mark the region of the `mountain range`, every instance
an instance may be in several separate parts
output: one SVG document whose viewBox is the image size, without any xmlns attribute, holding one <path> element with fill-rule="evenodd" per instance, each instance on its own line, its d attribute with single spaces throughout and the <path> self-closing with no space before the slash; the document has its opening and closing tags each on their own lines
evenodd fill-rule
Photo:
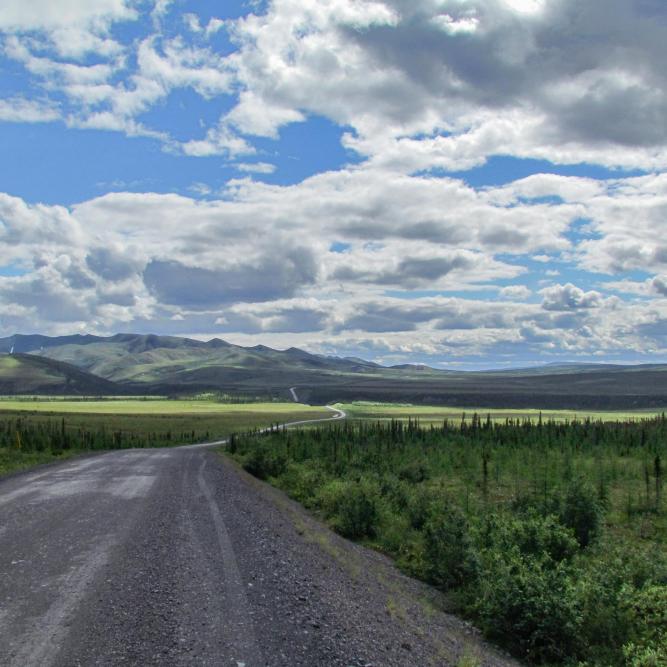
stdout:
<svg viewBox="0 0 667 667">
<path fill-rule="evenodd" d="M 17 334 L 0 340 L 0 391 L 4 394 L 186 394 L 207 391 L 291 399 L 290 387 L 296 387 L 301 400 L 317 403 L 339 400 L 397 401 L 482 407 L 551 407 L 624 408 L 661 407 L 667 404 L 667 365 L 551 364 L 533 368 L 467 372 L 435 369 L 424 365 L 405 364 L 388 367 L 360 359 L 317 355 L 295 348 L 276 350 L 264 346 L 242 347 L 216 338 L 206 341 L 177 337 L 127 333 L 106 337 L 78 335 L 56 337 Z"/>
</svg>

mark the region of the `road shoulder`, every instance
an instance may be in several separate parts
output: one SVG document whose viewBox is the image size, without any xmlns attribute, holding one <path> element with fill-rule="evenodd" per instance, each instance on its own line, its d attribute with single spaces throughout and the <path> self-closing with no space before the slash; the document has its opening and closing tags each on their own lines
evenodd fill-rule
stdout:
<svg viewBox="0 0 667 667">
<path fill-rule="evenodd" d="M 211 452 L 219 464 L 207 467 L 220 504 L 228 508 L 227 522 L 257 627 L 273 628 L 260 639 L 270 665 L 369 665 L 378 666 L 433 665 L 456 665 L 464 655 L 477 656 L 479 666 L 515 667 L 519 663 L 483 641 L 473 627 L 459 618 L 443 611 L 444 600 L 436 590 L 401 573 L 390 559 L 374 551 L 341 538 L 281 491 L 251 476 L 221 452 Z M 283 638 L 300 637 L 300 647 L 286 649 Z"/>
</svg>

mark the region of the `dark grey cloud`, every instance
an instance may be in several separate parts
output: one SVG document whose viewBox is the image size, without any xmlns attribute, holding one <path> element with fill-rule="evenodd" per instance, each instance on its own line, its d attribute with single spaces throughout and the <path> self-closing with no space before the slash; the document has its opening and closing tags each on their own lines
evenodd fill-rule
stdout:
<svg viewBox="0 0 667 667">
<path fill-rule="evenodd" d="M 401 261 L 398 267 L 397 274 L 404 279 L 418 281 L 434 281 L 446 275 L 455 270 L 466 269 L 471 268 L 474 263 L 469 257 L 459 255 L 446 258 L 445 257 L 427 258 L 407 258 Z"/>
<path fill-rule="evenodd" d="M 86 273 L 81 267 L 76 264 L 72 264 L 68 269 L 62 272 L 63 277 L 69 286 L 73 289 L 77 290 L 94 288 L 96 284 L 89 274 Z"/>
<path fill-rule="evenodd" d="M 525 326 L 520 329 L 521 340 L 527 343 L 536 344 L 547 343 L 553 340 L 553 333 L 542 330 L 534 326 Z"/>
<path fill-rule="evenodd" d="M 651 98 L 643 86 L 624 86 L 611 84 L 594 86 L 586 97 L 563 109 L 559 119 L 562 128 L 571 131 L 574 137 L 589 142 L 606 142 L 611 140 L 619 144 L 629 146 L 650 146 L 664 143 L 667 136 L 667 96 L 659 92 L 660 101 Z"/>
<path fill-rule="evenodd" d="M 396 213 L 402 208 L 396 205 L 392 212 L 381 218 L 359 216 L 358 220 L 341 223 L 338 227 L 339 233 L 350 239 L 380 242 L 392 237 L 410 240 L 422 240 L 449 246 L 465 245 L 467 243 L 474 244 L 475 237 L 470 228 L 465 227 L 457 222 L 453 223 L 443 219 L 439 222 L 433 221 L 420 221 L 413 223 L 408 219 L 397 219 Z M 409 196 L 419 196 L 416 192 L 411 193 L 405 192 L 403 196 L 403 201 Z"/>
<path fill-rule="evenodd" d="M 81 299 L 77 294 L 65 289 L 55 280 L 50 276 L 39 276 L 32 278 L 11 279 L 0 282 L 0 300 L 10 303 L 17 303 L 24 307 L 35 308 L 40 321 L 65 322 L 74 322 L 88 319 L 91 314 L 90 305 L 85 299 Z"/>
<path fill-rule="evenodd" d="M 453 309 L 449 312 L 446 312 L 436 323 L 436 328 L 444 330 L 469 330 L 489 328 L 500 329 L 509 328 L 512 324 L 512 319 L 511 314 L 500 310 L 495 311 L 488 308 L 483 310 L 471 309 L 466 313 L 464 309 Z"/>
<path fill-rule="evenodd" d="M 226 311 L 220 321 L 220 331 L 225 332 L 260 333 L 300 333 L 320 331 L 326 328 L 330 313 L 320 308 L 297 307 L 269 307 L 255 313 L 251 312 L 238 312 Z"/>
<path fill-rule="evenodd" d="M 655 276 L 651 282 L 651 285 L 654 291 L 663 296 L 667 296 L 667 276 Z"/>
<path fill-rule="evenodd" d="M 274 255 L 261 257 L 256 263 L 242 264 L 214 270 L 188 266 L 176 260 L 153 260 L 149 262 L 143 274 L 144 283 L 153 296 L 162 303 L 201 309 L 243 302 L 254 303 L 292 297 L 299 288 L 314 284 L 319 271 L 313 252 L 305 247 L 286 250 L 277 247 Z"/>
<path fill-rule="evenodd" d="M 587 309 L 581 309 L 563 312 L 559 312 L 555 310 L 540 313 L 532 314 L 525 320 L 527 328 L 536 326 L 543 330 L 551 330 L 555 329 L 568 330 L 578 330 L 581 326 L 588 314 Z"/>
<path fill-rule="evenodd" d="M 663 345 L 667 343 L 667 318 L 659 317 L 653 321 L 641 324 L 637 326 L 637 330 L 640 335 L 643 335 L 653 339 Z"/>
<path fill-rule="evenodd" d="M 399 101 L 392 95 L 378 96 L 377 103 L 383 114 L 404 124 L 421 115 L 424 108 L 442 98 L 492 110 L 528 105 L 548 115 L 554 134 L 565 139 L 642 146 L 667 143 L 667 79 L 663 64 L 667 59 L 667 6 L 664 2 L 627 0 L 545 2 L 543 10 L 531 16 L 514 13 L 502 0 L 480 0 L 464 3 L 448 0 L 439 3 L 437 12 L 431 1 L 391 0 L 386 3 L 396 9 L 400 19 L 396 26 L 376 25 L 360 31 L 348 28 L 348 36 L 367 52 L 375 66 L 404 72 L 415 93 Z M 448 32 L 434 20 L 438 12 L 454 21 L 476 19 L 478 28 L 472 32 Z M 580 88 L 577 95 L 560 92 L 554 87 L 571 84 Z"/>
<path fill-rule="evenodd" d="M 378 333 L 395 331 L 400 332 L 412 331 L 416 330 L 418 324 L 436 319 L 443 312 L 439 306 L 424 306 L 420 304 L 401 303 L 387 304 L 369 302 L 359 305 L 351 316 L 347 318 L 345 322 L 338 327 L 339 330 L 361 330 Z"/>
<path fill-rule="evenodd" d="M 126 279 L 137 273 L 141 267 L 140 263 L 126 254 L 117 250 L 106 247 L 99 247 L 91 250 L 86 257 L 86 261 L 88 268 L 104 279 L 111 281 L 118 281 Z"/>
<path fill-rule="evenodd" d="M 381 285 L 398 285 L 409 288 L 434 282 L 455 270 L 464 270 L 472 267 L 475 263 L 470 257 L 462 255 L 453 255 L 449 257 L 437 257 L 427 258 L 411 257 L 400 260 L 395 268 L 376 271 L 352 266 L 342 266 L 335 270 L 332 276 L 335 280 L 360 281 Z"/>
<path fill-rule="evenodd" d="M 571 283 L 564 285 L 555 285 L 540 291 L 544 295 L 542 306 L 545 310 L 560 311 L 573 311 L 583 309 L 591 309 L 600 307 L 602 304 L 602 296 L 599 292 L 593 291 L 585 292 Z"/>
<path fill-rule="evenodd" d="M 482 306 L 471 301 L 455 300 L 438 302 L 402 301 L 397 300 L 392 302 L 369 302 L 358 304 L 353 313 L 337 329 L 342 330 L 363 330 L 371 332 L 414 331 L 420 324 L 433 322 L 435 330 L 469 330 L 490 328 L 497 329 L 504 329 L 512 327 L 516 316 L 503 304 L 486 304 Z"/>
<path fill-rule="evenodd" d="M 522 231 L 514 229 L 509 229 L 507 225 L 503 226 L 496 225 L 485 227 L 480 230 L 479 237 L 480 241 L 490 246 L 512 247 L 513 246 L 519 251 L 526 247 L 530 240 L 530 233 L 527 231 Z"/>
<path fill-rule="evenodd" d="M 110 290 L 106 291 L 102 291 L 98 294 L 103 302 L 129 308 L 137 304 L 137 300 L 136 295 L 127 291 L 119 291 Z"/>
<path fill-rule="evenodd" d="M 443 221 L 427 220 L 429 221 L 418 221 L 414 223 L 407 221 L 401 227 L 399 232 L 402 237 L 408 239 L 428 240 L 439 243 L 450 244 L 463 244 L 474 240 L 469 228 L 459 225 L 448 224 Z"/>
</svg>

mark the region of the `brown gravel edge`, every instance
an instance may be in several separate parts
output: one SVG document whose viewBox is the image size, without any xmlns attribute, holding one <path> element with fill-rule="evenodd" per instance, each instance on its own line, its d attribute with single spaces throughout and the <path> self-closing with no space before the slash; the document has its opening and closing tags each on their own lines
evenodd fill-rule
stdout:
<svg viewBox="0 0 667 667">
<path fill-rule="evenodd" d="M 352 664 L 405 667 L 415 665 L 458 666 L 465 656 L 472 667 L 519 667 L 520 663 L 500 649 L 487 643 L 472 624 L 446 611 L 448 601 L 444 595 L 432 587 L 402 573 L 389 557 L 339 536 L 315 516 L 281 490 L 252 476 L 225 453 L 224 448 L 216 450 L 225 470 L 225 477 L 233 477 L 243 487 L 251 491 L 262 507 L 258 508 L 261 515 L 280 535 L 282 544 L 291 543 L 290 565 L 300 572 L 313 572 L 324 599 L 346 618 L 355 619 L 374 618 L 373 627 L 365 629 L 352 621 L 347 631 L 362 637 L 373 635 L 375 646 L 382 645 L 382 656 L 369 655 Z M 353 594 L 353 599 L 343 599 L 341 591 Z M 349 640 L 354 645 L 358 640 L 350 635 Z M 331 609 L 325 609 L 323 615 L 331 614 Z"/>
</svg>

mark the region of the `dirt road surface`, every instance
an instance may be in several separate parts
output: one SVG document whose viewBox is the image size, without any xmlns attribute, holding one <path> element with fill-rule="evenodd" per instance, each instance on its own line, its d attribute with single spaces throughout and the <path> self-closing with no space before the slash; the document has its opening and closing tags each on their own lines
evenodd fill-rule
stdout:
<svg viewBox="0 0 667 667">
<path fill-rule="evenodd" d="M 166 449 L 116 451 L 41 469 L 0 481 L 0 663 L 6 667 L 120 665 L 309 666 L 314 667 L 455 665 L 465 652 L 480 656 L 480 665 L 507 667 L 516 663 L 483 644 L 467 624 L 441 611 L 437 592 L 400 574 L 385 557 L 338 537 L 277 490 L 247 475 L 217 452 L 203 446 Z"/>
</svg>

